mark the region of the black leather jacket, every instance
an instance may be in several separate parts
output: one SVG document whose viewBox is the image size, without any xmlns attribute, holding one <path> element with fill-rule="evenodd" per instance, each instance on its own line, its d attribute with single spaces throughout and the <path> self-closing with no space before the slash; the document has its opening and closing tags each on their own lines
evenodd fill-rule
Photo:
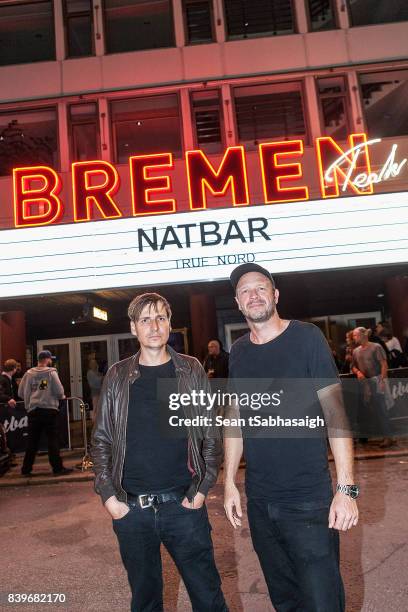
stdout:
<svg viewBox="0 0 408 612">
<path fill-rule="evenodd" d="M 114 494 L 120 500 L 126 502 L 128 497 L 121 484 L 126 447 L 126 431 L 129 396 L 129 386 L 140 376 L 139 363 L 140 350 L 136 355 L 115 364 L 108 370 L 102 387 L 97 415 L 92 434 L 91 451 L 95 475 L 95 490 L 101 497 L 103 503 Z M 219 427 L 195 427 L 188 428 L 188 440 L 189 468 L 193 471 L 191 485 L 186 494 L 190 501 L 197 492 L 207 495 L 208 491 L 216 482 L 222 457 L 222 445 Z M 178 354 L 169 345 L 167 348 L 175 367 L 179 393 L 189 393 L 193 390 L 211 392 L 207 377 L 202 366 L 196 358 Z M 200 415 L 211 416 L 211 412 L 206 410 L 206 406 L 192 406 L 184 415 L 189 418 Z"/>
</svg>

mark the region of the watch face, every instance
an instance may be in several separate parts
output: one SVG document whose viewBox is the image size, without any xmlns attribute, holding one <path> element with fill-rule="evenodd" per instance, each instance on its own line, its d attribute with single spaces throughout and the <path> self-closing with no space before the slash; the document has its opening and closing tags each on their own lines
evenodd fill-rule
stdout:
<svg viewBox="0 0 408 612">
<path fill-rule="evenodd" d="M 358 497 L 359 493 L 359 487 L 356 485 L 350 485 L 349 488 L 349 494 L 352 499 L 356 499 Z"/>
</svg>

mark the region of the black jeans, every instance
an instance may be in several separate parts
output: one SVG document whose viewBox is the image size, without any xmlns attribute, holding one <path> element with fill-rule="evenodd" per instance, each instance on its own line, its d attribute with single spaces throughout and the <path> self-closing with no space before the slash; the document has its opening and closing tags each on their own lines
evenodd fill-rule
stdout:
<svg viewBox="0 0 408 612">
<path fill-rule="evenodd" d="M 197 510 L 184 508 L 178 500 L 159 504 L 157 512 L 152 507 L 143 509 L 135 504 L 130 504 L 130 511 L 121 519 L 113 520 L 113 528 L 119 542 L 121 557 L 127 572 L 132 594 L 131 612 L 163 612 L 163 600 L 162 593 L 163 587 L 160 543 L 164 545 L 173 559 L 183 580 L 192 603 L 193 610 L 199 612 L 226 612 L 227 609 L 221 588 L 221 580 L 214 561 L 213 547 L 210 533 L 211 529 L 205 505 Z"/>
<path fill-rule="evenodd" d="M 39 446 L 42 433 L 44 430 L 47 436 L 48 448 L 48 457 L 54 473 L 59 472 L 63 467 L 62 460 L 60 456 L 58 433 L 58 413 L 56 409 L 36 408 L 28 413 L 28 441 L 22 468 L 22 473 L 27 474 L 31 472 Z"/>
<path fill-rule="evenodd" d="M 259 559 L 268 588 L 271 600 L 277 612 L 343 612 L 345 608 L 343 585 L 339 569 L 339 539 L 337 531 L 328 528 L 329 505 L 325 502 L 308 502 L 286 506 L 277 506 L 262 499 L 248 499 L 248 516 L 253 544 Z"/>
</svg>

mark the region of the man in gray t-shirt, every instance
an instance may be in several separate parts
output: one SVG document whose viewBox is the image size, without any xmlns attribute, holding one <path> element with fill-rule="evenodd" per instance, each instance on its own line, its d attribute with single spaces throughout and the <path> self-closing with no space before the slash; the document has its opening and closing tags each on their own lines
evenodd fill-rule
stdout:
<svg viewBox="0 0 408 612">
<path fill-rule="evenodd" d="M 363 328 L 357 328 L 353 333 L 353 337 L 356 342 L 359 342 L 356 336 L 365 338 L 353 352 L 352 368 L 357 370 L 354 374 L 362 373 L 366 379 L 381 375 L 384 369 L 385 373 L 384 379 L 386 377 L 387 367 L 387 358 L 384 350 L 379 344 L 368 341 L 368 337 L 360 330 Z"/>
<path fill-rule="evenodd" d="M 391 426 L 389 420 L 388 412 L 385 404 L 386 380 L 388 376 L 388 365 L 386 355 L 384 349 L 379 345 L 369 341 L 369 331 L 363 327 L 357 327 L 353 332 L 353 338 L 358 346 L 353 352 L 352 359 L 352 371 L 364 385 L 364 396 L 365 402 L 371 404 L 380 421 L 380 427 L 385 436 L 381 446 L 386 447 L 390 446 L 394 443 L 391 437 Z"/>
</svg>

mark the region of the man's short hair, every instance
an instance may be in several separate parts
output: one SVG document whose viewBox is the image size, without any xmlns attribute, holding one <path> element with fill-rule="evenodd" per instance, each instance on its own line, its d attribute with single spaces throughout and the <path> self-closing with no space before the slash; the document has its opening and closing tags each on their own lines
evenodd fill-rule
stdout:
<svg viewBox="0 0 408 612">
<path fill-rule="evenodd" d="M 130 304 L 128 308 L 128 314 L 130 321 L 137 322 L 140 317 L 142 310 L 147 306 L 156 310 L 159 303 L 163 304 L 167 314 L 169 321 L 172 315 L 170 306 L 167 300 L 162 296 L 156 293 L 145 293 L 135 297 Z"/>
<path fill-rule="evenodd" d="M 17 361 L 13 359 L 9 359 L 5 361 L 3 370 L 6 372 L 10 372 L 17 368 Z"/>
</svg>

